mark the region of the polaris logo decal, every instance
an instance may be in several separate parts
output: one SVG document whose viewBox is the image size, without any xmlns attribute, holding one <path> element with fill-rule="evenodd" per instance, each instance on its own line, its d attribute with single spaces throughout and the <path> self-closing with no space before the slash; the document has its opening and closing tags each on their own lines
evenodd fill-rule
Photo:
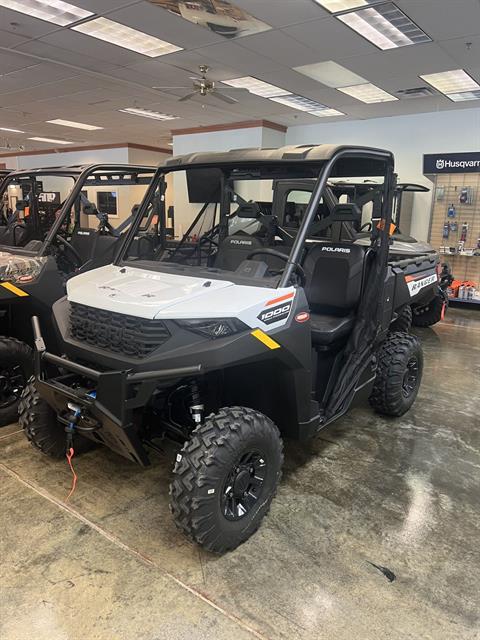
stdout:
<svg viewBox="0 0 480 640">
<path fill-rule="evenodd" d="M 292 305 L 291 301 L 263 311 L 256 317 L 262 322 L 268 325 L 279 321 L 288 318 Z"/>
<path fill-rule="evenodd" d="M 243 245 L 252 246 L 252 241 L 250 240 L 246 240 L 230 239 L 230 244 L 239 245 Z"/>
<path fill-rule="evenodd" d="M 438 277 L 436 273 L 430 275 L 416 280 L 412 278 L 410 279 L 406 275 L 406 281 L 409 291 L 411 297 L 415 296 L 420 290 L 438 281 Z"/>
<path fill-rule="evenodd" d="M 321 250 L 324 251 L 332 252 L 343 253 L 349 254 L 351 251 L 349 248 L 337 247 L 324 246 Z"/>
</svg>

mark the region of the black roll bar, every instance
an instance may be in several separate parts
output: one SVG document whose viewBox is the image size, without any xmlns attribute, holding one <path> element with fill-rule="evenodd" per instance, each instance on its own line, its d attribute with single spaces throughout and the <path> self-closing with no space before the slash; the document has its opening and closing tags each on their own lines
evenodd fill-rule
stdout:
<svg viewBox="0 0 480 640">
<path fill-rule="evenodd" d="M 47 249 L 56 235 L 65 220 L 67 214 L 71 209 L 76 201 L 83 187 L 88 176 L 100 170 L 119 172 L 132 172 L 130 173 L 140 172 L 156 174 L 156 168 L 142 165 L 133 165 L 131 166 L 123 164 L 106 164 L 98 163 L 87 167 L 80 172 L 74 185 L 63 205 L 61 213 L 57 218 L 45 238 L 42 248 L 38 254 L 40 257 L 45 255 Z"/>
<path fill-rule="evenodd" d="M 335 153 L 326 163 L 322 168 L 318 177 L 318 180 L 312 193 L 304 218 L 303 224 L 297 235 L 285 269 L 279 282 L 279 288 L 287 287 L 294 270 L 300 259 L 309 230 L 314 218 L 322 196 L 333 168 L 338 160 L 346 157 L 376 160 L 384 160 L 387 171 L 393 172 L 394 163 L 391 154 L 387 152 L 378 151 L 367 148 L 363 149 L 353 148 L 342 148 Z M 391 220 L 391 207 L 386 207 L 389 220 L 385 219 L 385 226 L 382 232 L 387 239 Z"/>
</svg>

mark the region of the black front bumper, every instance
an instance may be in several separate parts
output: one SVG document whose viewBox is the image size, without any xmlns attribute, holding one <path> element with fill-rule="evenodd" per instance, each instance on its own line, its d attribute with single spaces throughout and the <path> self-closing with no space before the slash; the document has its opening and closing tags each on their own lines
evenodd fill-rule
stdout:
<svg viewBox="0 0 480 640">
<path fill-rule="evenodd" d="M 154 390 L 162 386 L 168 387 L 185 378 L 201 375 L 202 371 L 201 365 L 136 373 L 132 373 L 128 370 L 102 372 L 47 352 L 41 333 L 38 318 L 34 317 L 32 321 L 35 343 L 35 384 L 40 395 L 53 408 L 62 423 L 68 423 L 73 413 L 72 406 L 79 412 L 76 429 L 84 436 L 106 445 L 118 453 L 144 466 L 149 464 L 148 457 L 137 432 L 137 425 L 133 422 L 134 410 L 145 406 L 150 399 Z M 61 374 L 47 377 L 47 369 L 49 364 L 61 370 Z"/>
</svg>

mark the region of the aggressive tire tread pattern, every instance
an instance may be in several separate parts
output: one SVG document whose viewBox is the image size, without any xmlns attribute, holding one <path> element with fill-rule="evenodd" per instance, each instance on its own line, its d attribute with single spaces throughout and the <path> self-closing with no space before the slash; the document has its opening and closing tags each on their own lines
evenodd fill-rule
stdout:
<svg viewBox="0 0 480 640">
<path fill-rule="evenodd" d="M 283 450 L 279 430 L 269 418 L 255 410 L 243 407 L 228 407 L 208 416 L 203 424 L 197 426 L 177 457 L 173 472 L 173 479 L 170 486 L 170 507 L 176 525 L 188 538 L 212 552 L 223 553 L 237 547 L 255 532 L 269 509 L 281 476 L 281 469 L 283 462 Z M 271 448 L 272 456 L 277 461 L 277 469 L 273 489 L 265 498 L 257 510 L 257 517 L 247 522 L 242 530 L 225 535 L 220 531 L 212 517 L 212 500 L 219 500 L 217 489 L 213 497 L 208 495 L 208 486 L 218 486 L 222 481 L 221 463 L 235 455 L 249 439 L 253 435 L 266 438 Z"/>
<path fill-rule="evenodd" d="M 33 357 L 31 348 L 23 342 L 11 337 L 0 336 L 0 361 L 3 365 L 8 364 L 21 364 L 26 381 L 31 374 Z M 18 412 L 19 402 L 16 402 L 0 410 L 0 427 L 16 422 L 18 417 Z"/>
<path fill-rule="evenodd" d="M 421 381 L 423 366 L 423 356 L 420 343 L 416 337 L 406 333 L 393 333 L 385 340 L 377 354 L 378 366 L 374 386 L 369 400 L 371 405 L 378 413 L 391 416 L 399 417 L 408 411 L 415 400 Z M 419 370 L 416 391 L 406 399 L 402 392 L 403 377 L 409 360 L 413 355 L 417 358 Z"/>
<path fill-rule="evenodd" d="M 57 420 L 55 413 L 47 403 L 41 397 L 34 386 L 34 379 L 32 377 L 24 389 L 19 407 L 19 424 L 23 429 L 28 441 L 37 449 L 46 455 L 55 459 L 60 459 L 65 456 L 66 448 L 66 438 L 64 430 Z M 76 456 L 94 447 L 95 443 L 77 434 L 74 438 L 74 447 Z"/>
</svg>

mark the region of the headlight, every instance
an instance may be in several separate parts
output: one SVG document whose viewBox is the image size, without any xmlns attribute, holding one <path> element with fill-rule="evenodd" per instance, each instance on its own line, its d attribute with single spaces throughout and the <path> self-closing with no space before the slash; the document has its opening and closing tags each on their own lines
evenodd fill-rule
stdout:
<svg viewBox="0 0 480 640">
<path fill-rule="evenodd" d="M 248 329 L 249 327 L 239 320 L 235 318 L 220 318 L 218 319 L 203 319 L 181 320 L 176 320 L 176 323 L 180 326 L 194 332 L 213 339 L 226 337 Z"/>
<path fill-rule="evenodd" d="M 0 281 L 8 281 L 13 283 L 30 282 L 37 278 L 47 259 L 44 257 L 35 258 L 26 256 L 22 256 L 5 252 L 0 252 Z"/>
</svg>

